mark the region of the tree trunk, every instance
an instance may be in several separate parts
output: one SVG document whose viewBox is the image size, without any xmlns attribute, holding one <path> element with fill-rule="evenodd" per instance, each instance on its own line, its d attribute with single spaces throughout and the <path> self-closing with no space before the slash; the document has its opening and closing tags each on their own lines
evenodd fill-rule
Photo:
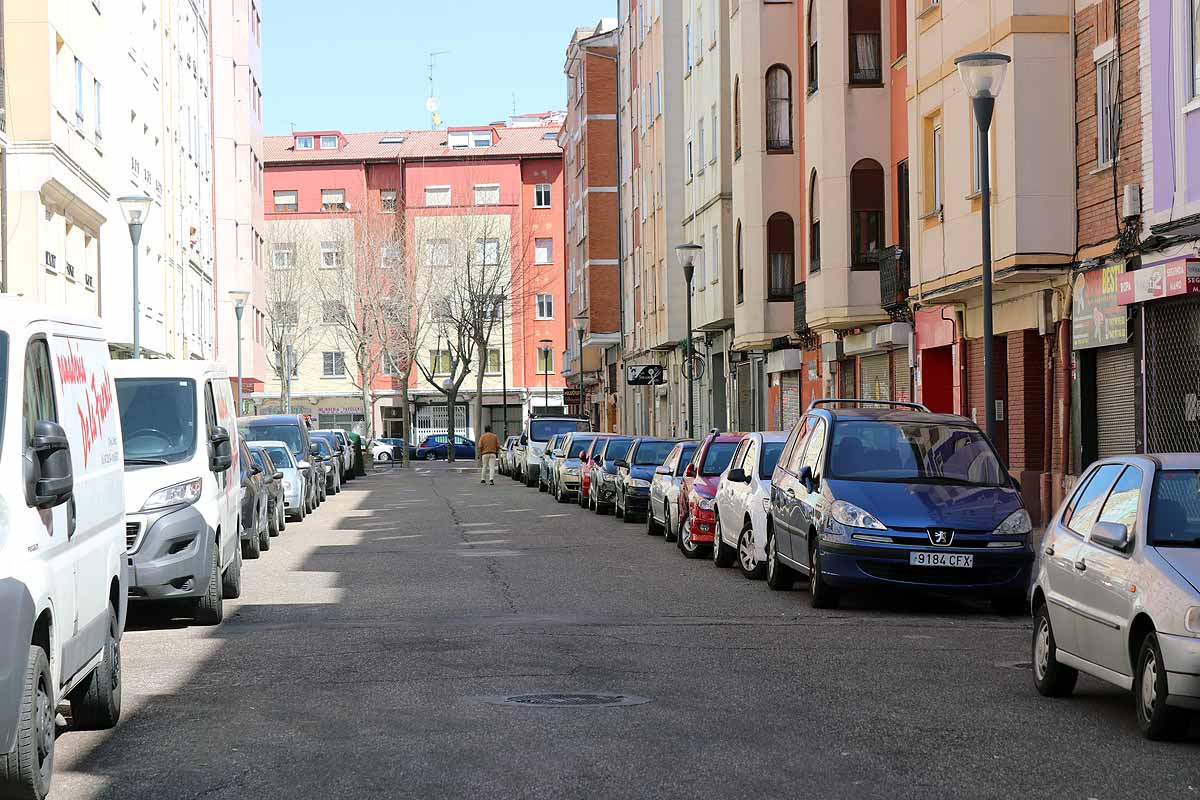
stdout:
<svg viewBox="0 0 1200 800">
<path fill-rule="evenodd" d="M 456 433 L 454 411 L 458 388 L 452 384 L 452 387 L 446 391 L 447 415 L 447 462 L 452 464 L 455 460 L 455 453 L 454 440 Z"/>
<path fill-rule="evenodd" d="M 476 371 L 476 389 L 475 396 L 472 402 L 472 412 L 475 422 L 475 441 L 478 441 L 483 432 L 482 410 L 483 406 L 483 386 L 487 363 L 486 343 L 478 343 L 477 348 L 477 363 L 481 366 Z M 482 457 L 476 447 L 476 464 L 481 465 Z"/>
<path fill-rule="evenodd" d="M 363 438 L 368 440 L 372 438 L 373 426 L 373 411 L 369 387 L 364 381 L 364 385 L 361 391 L 361 398 L 364 417 L 364 428 L 362 434 Z"/>
<path fill-rule="evenodd" d="M 407 467 L 409 463 L 409 447 L 412 441 L 411 418 L 409 400 L 409 378 L 411 374 L 411 366 L 408 374 L 405 375 L 401 390 L 402 410 L 402 438 L 404 442 L 400 459 L 401 467 Z"/>
</svg>

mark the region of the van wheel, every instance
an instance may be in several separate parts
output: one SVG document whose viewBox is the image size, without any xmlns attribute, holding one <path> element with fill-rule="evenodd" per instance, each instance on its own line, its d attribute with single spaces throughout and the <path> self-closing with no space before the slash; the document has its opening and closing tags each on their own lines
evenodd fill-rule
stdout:
<svg viewBox="0 0 1200 800">
<path fill-rule="evenodd" d="M 100 730 L 115 727 L 119 720 L 121 708 L 121 659 L 117 612 L 109 606 L 109 628 L 100 664 L 70 695 L 72 727 L 81 730 Z"/>
<path fill-rule="evenodd" d="M 1135 676 L 1134 695 L 1137 708 L 1137 722 L 1140 730 L 1147 739 L 1158 741 L 1172 741 L 1180 739 L 1186 735 L 1190 720 L 1186 710 L 1166 705 L 1168 690 L 1166 670 L 1155 632 L 1146 635 L 1140 645 Z"/>
<path fill-rule="evenodd" d="M 195 602 L 194 613 L 194 619 L 197 624 L 204 625 L 217 625 L 223 620 L 223 601 L 221 587 L 219 543 L 214 542 L 211 550 L 209 578 L 205 594 Z"/>
<path fill-rule="evenodd" d="M 240 547 L 235 553 L 234 562 L 224 571 L 222 579 L 222 594 L 225 599 L 236 599 L 240 597 L 242 586 L 242 573 L 243 559 Z"/>
<path fill-rule="evenodd" d="M 1047 607 L 1042 602 L 1035 613 L 1032 646 L 1032 669 L 1036 689 L 1041 695 L 1049 697 L 1067 697 L 1073 692 L 1078 678 L 1078 671 L 1059 663 L 1056 658 L 1056 644 Z"/>
<path fill-rule="evenodd" d="M 12 751 L 0 756 L 0 790 L 5 797 L 41 800 L 48 794 L 52 775 L 55 738 L 55 707 L 48 659 L 42 647 L 30 646 L 16 731 L 16 745 Z"/>
</svg>

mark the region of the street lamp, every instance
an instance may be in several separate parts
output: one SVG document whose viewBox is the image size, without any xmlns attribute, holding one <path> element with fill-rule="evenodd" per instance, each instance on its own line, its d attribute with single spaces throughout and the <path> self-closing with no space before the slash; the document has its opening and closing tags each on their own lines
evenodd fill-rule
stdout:
<svg viewBox="0 0 1200 800">
<path fill-rule="evenodd" d="M 232 289 L 228 291 L 229 300 L 233 303 L 237 322 L 237 377 L 238 381 L 237 400 L 238 415 L 242 415 L 246 412 L 243 405 L 242 392 L 242 334 L 241 327 L 244 308 L 250 296 L 250 291 L 246 289 Z"/>
<path fill-rule="evenodd" d="M 284 413 L 292 414 L 291 380 L 293 371 L 295 334 L 288 332 L 281 336 L 282 356 L 284 364 L 284 372 L 285 402 Z"/>
<path fill-rule="evenodd" d="M 961 79 L 972 102 L 976 122 L 979 132 L 979 157 L 982 241 L 982 289 L 985 431 L 989 439 L 995 440 L 996 416 L 993 367 L 993 328 L 990 194 L 989 133 L 996 99 L 1002 88 L 1007 68 L 1012 59 L 1008 55 L 991 52 L 976 52 L 959 57 L 955 61 Z"/>
<path fill-rule="evenodd" d="M 685 376 L 688 382 L 687 435 L 689 439 L 693 437 L 694 377 L 693 353 L 692 290 L 692 285 L 694 273 L 694 258 L 703 250 L 702 246 L 692 243 L 676 245 L 675 250 L 683 269 L 687 291 L 686 315 L 687 325 L 686 360 Z"/>
<path fill-rule="evenodd" d="M 574 327 L 578 337 L 579 379 L 579 388 L 578 417 L 584 418 L 584 359 L 583 346 L 584 338 L 589 319 L 588 314 L 582 313 L 573 318 Z"/>
<path fill-rule="evenodd" d="M 119 197 L 118 202 L 126 221 L 133 249 L 132 274 L 133 302 L 133 358 L 141 358 L 140 336 L 140 322 L 138 248 L 143 224 L 148 214 L 153 201 L 148 195 Z"/>
<path fill-rule="evenodd" d="M 550 372 L 552 355 L 553 351 L 551 345 L 554 343 L 552 339 L 544 338 L 539 340 L 539 344 L 542 345 L 542 349 L 545 354 L 546 361 L 544 373 L 544 403 L 543 414 L 547 413 L 549 406 L 548 377 Z"/>
</svg>

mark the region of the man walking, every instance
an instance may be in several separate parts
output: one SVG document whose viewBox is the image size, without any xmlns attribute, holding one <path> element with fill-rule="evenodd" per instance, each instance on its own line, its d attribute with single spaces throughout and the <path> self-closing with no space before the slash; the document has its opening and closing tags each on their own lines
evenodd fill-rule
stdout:
<svg viewBox="0 0 1200 800">
<path fill-rule="evenodd" d="M 482 458 L 482 465 L 480 479 L 481 484 L 487 483 L 494 485 L 494 481 L 500 444 L 499 438 L 493 433 L 490 426 L 485 426 L 485 432 L 478 442 L 478 448 Z"/>
</svg>

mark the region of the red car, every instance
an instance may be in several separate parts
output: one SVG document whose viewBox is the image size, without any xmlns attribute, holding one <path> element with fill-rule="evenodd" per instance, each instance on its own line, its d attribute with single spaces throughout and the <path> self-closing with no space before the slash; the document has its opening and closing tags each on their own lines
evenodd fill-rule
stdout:
<svg viewBox="0 0 1200 800">
<path fill-rule="evenodd" d="M 678 546 L 687 558 L 699 558 L 713 543 L 716 523 L 715 498 L 722 475 L 728 467 L 743 434 L 732 432 L 722 433 L 714 431 L 703 439 L 685 470 L 679 493 L 679 517 L 681 521 Z"/>
<path fill-rule="evenodd" d="M 578 493 L 577 502 L 581 508 L 588 508 L 590 484 L 590 466 L 593 453 L 602 450 L 604 442 L 610 437 L 604 436 L 597 436 L 588 447 L 580 459 L 580 489 Z"/>
</svg>

